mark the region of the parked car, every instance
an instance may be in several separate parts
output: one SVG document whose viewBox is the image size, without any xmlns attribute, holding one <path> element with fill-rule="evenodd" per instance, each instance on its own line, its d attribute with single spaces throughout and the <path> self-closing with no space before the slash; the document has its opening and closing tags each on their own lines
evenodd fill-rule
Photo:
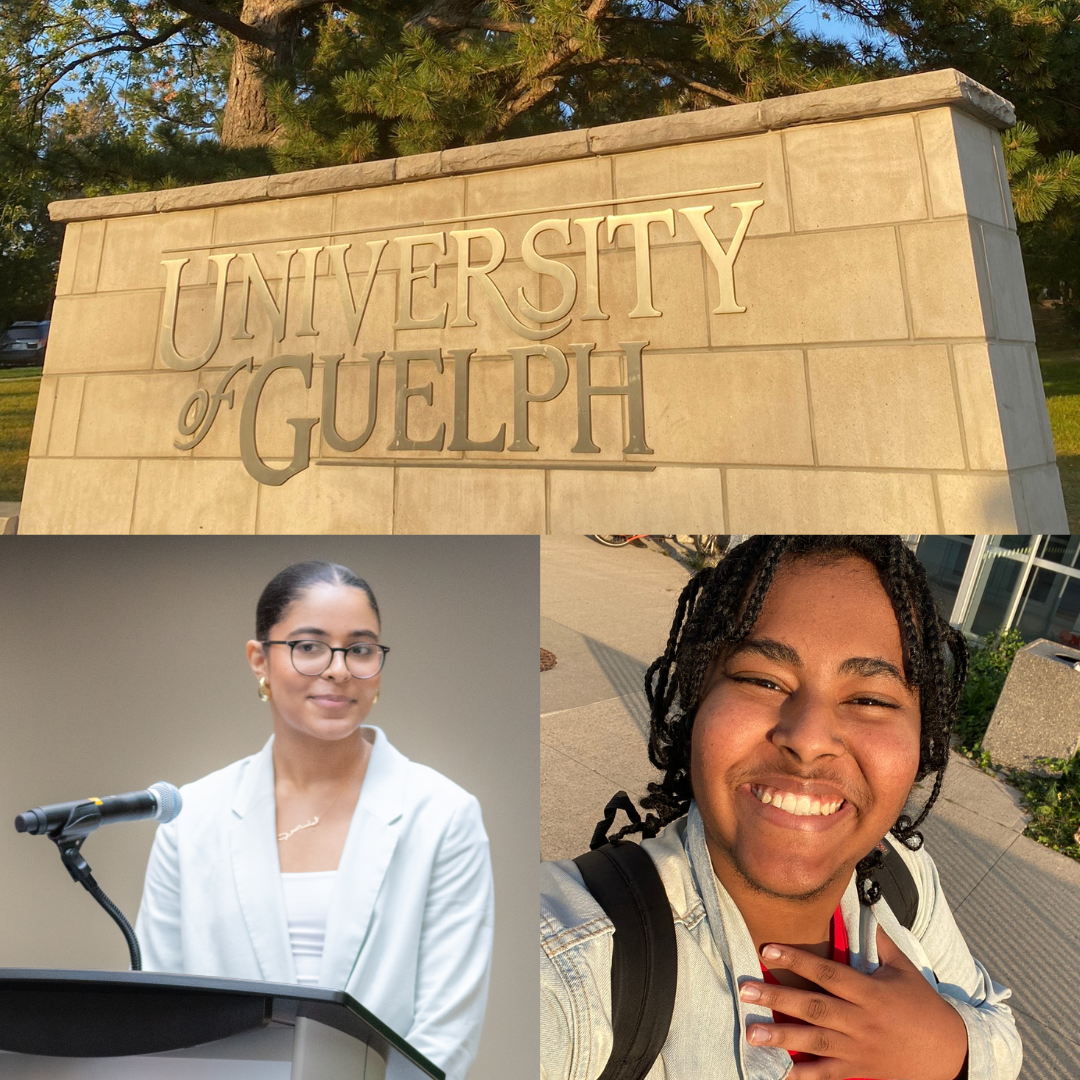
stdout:
<svg viewBox="0 0 1080 1080">
<path fill-rule="evenodd" d="M 49 329 L 49 321 L 15 321 L 0 337 L 0 367 L 15 367 L 43 365 Z"/>
</svg>

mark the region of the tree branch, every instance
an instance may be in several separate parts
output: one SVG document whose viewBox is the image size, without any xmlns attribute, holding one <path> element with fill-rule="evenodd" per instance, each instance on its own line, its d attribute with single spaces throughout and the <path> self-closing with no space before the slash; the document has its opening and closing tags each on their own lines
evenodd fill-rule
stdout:
<svg viewBox="0 0 1080 1080">
<path fill-rule="evenodd" d="M 684 75 L 668 62 L 657 58 L 646 58 L 622 57 L 620 58 L 607 58 L 597 61 L 594 66 L 610 67 L 621 66 L 637 66 L 652 70 L 661 71 L 666 75 L 688 88 L 723 101 L 727 104 L 744 104 L 745 99 L 725 91 L 694 80 Z"/>
<path fill-rule="evenodd" d="M 644 62 L 649 66 L 661 71 L 681 84 L 690 89 L 725 102 L 729 104 L 744 104 L 744 99 L 721 89 L 713 87 L 690 78 L 682 74 L 677 68 L 663 60 L 654 59 Z"/>
<path fill-rule="evenodd" d="M 540 65 L 521 78 L 510 91 L 511 97 L 507 104 L 505 113 L 493 130 L 497 134 L 502 133 L 516 117 L 534 106 L 554 91 L 561 76 L 558 71 L 581 49 L 581 42 L 571 36 L 549 51 L 548 55 Z M 603 17 L 614 0 L 591 0 L 583 15 L 587 21 L 595 22 Z"/>
<path fill-rule="evenodd" d="M 309 8 L 324 6 L 335 1 L 333 0 L 285 0 L 277 7 L 277 11 L 283 14 L 294 14 Z"/>
<path fill-rule="evenodd" d="M 479 0 L 432 0 L 427 6 L 408 20 L 405 25 L 406 29 L 417 28 L 424 29 L 436 36 L 442 36 L 466 28 L 468 23 L 474 19 L 476 9 L 481 6 Z"/>
<path fill-rule="evenodd" d="M 468 29 L 472 29 L 493 32 L 518 33 L 527 29 L 529 24 L 523 23 L 506 22 L 480 17 L 473 17 L 461 20 L 450 20 L 435 14 L 428 13 L 411 20 L 411 25 L 419 25 L 438 34 L 450 33 Z M 293 0 L 293 2 L 304 2 L 304 0 Z"/>
<path fill-rule="evenodd" d="M 184 30 L 195 24 L 196 20 L 189 17 L 161 31 L 152 38 L 144 38 L 136 31 L 125 29 L 107 37 L 102 35 L 99 40 L 114 40 L 125 37 L 135 37 L 137 44 L 127 42 L 112 45 L 88 54 L 82 54 L 51 74 L 47 80 L 27 101 L 35 112 L 50 92 L 67 74 L 84 64 L 117 53 L 140 53 L 163 43 Z"/>
<path fill-rule="evenodd" d="M 142 52 L 166 41 L 175 34 L 196 24 L 197 20 L 189 17 L 159 32 L 154 38 L 145 38 L 137 31 L 129 27 L 119 29 L 69 42 L 65 46 L 44 54 L 37 55 L 34 59 L 35 66 L 46 71 L 59 60 L 89 46 L 111 43 L 123 38 L 133 39 L 133 43 L 111 51 L 121 51 Z M 81 62 L 98 58 L 102 53 L 98 52 L 87 54 L 80 52 Z"/>
<path fill-rule="evenodd" d="M 208 22 L 232 34 L 236 37 L 272 51 L 274 46 L 272 37 L 259 29 L 244 22 L 239 18 L 203 0 L 167 0 L 169 5 L 180 10 L 197 19 Z"/>
</svg>

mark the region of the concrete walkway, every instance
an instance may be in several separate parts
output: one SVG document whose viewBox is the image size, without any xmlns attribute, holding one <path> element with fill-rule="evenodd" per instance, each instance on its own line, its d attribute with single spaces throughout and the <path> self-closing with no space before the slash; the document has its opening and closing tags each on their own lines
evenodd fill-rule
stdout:
<svg viewBox="0 0 1080 1080">
<path fill-rule="evenodd" d="M 0 535 L 14 535 L 17 531 L 18 520 L 20 511 L 21 503 L 17 502 L 0 502 Z"/>
<path fill-rule="evenodd" d="M 608 549 L 585 537 L 542 536 L 542 646 L 557 655 L 557 667 L 541 675 L 541 851 L 544 858 L 568 858 L 585 851 L 607 798 L 622 787 L 639 799 L 656 773 L 647 762 L 648 712 L 642 689 L 644 670 L 663 649 L 678 594 L 690 575 L 678 562 L 656 551 L 638 548 Z M 1024 819 L 1013 790 L 954 754 L 941 795 L 923 830 L 957 920 L 972 951 L 998 981 L 1013 988 L 1013 1006 L 1024 1043 L 1023 1080 L 1077 1080 L 1080 1076 L 1080 864 L 1023 837 Z"/>
</svg>

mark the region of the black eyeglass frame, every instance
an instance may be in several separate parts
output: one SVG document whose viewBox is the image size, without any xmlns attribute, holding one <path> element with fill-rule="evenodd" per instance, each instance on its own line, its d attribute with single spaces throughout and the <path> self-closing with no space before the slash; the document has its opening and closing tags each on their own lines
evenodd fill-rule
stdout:
<svg viewBox="0 0 1080 1080">
<path fill-rule="evenodd" d="M 344 661 L 350 676 L 359 680 L 371 679 L 382 672 L 390 647 L 381 644 L 368 642 L 357 642 L 347 647 L 332 647 L 315 639 L 296 639 L 276 641 L 268 640 L 260 643 L 264 645 L 288 645 L 290 649 L 290 661 L 297 673 L 309 677 L 317 677 L 324 673 L 332 665 L 335 652 L 340 652 L 344 654 Z M 330 655 L 325 666 L 321 671 L 310 674 L 302 671 L 295 665 L 294 650 L 296 645 L 308 642 L 321 645 L 330 650 Z M 364 645 L 381 651 L 381 658 L 378 669 L 369 676 L 359 676 L 352 672 L 347 660 L 348 652 L 360 645 Z"/>
</svg>

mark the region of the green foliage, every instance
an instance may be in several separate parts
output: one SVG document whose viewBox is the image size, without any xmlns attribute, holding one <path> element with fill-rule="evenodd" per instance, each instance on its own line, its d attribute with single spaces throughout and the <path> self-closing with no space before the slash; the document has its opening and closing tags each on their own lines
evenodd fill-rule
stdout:
<svg viewBox="0 0 1080 1080">
<path fill-rule="evenodd" d="M 1004 154 L 1016 215 L 1019 222 L 1028 223 L 1044 220 L 1061 202 L 1076 205 L 1080 198 L 1080 157 L 1068 151 L 1061 151 L 1049 160 L 1037 149 L 1039 132 L 1032 126 L 1022 121 L 1003 135 Z"/>
<path fill-rule="evenodd" d="M 123 0 L 6 0 L 0 27 L 0 330 L 16 319 L 43 319 L 49 316 L 63 230 L 49 220 L 48 203 L 57 200 L 226 179 L 270 171 L 265 151 L 227 152 L 205 135 L 212 129 L 229 50 L 193 25 L 156 49 L 131 52 L 131 45 L 154 38 L 179 21 L 165 4 Z"/>
<path fill-rule="evenodd" d="M 1023 807 L 1032 813 L 1032 818 L 1024 834 L 1043 844 L 1071 857 L 1080 859 L 1080 753 L 1068 760 L 1038 759 L 1038 764 L 1057 774 L 1046 777 L 1014 771 L 1010 775 L 1011 782 L 1021 790 Z"/>
<path fill-rule="evenodd" d="M 982 747 L 982 741 L 1014 658 L 1024 642 L 1019 632 L 1014 630 L 991 632 L 971 648 L 969 674 L 961 700 L 956 731 L 961 752 L 987 770 L 1004 776 L 1022 793 L 1022 804 L 1033 816 L 1024 834 L 1043 844 L 1074 858 L 1080 858 L 1080 753 L 1069 760 L 1037 759 L 1038 764 L 1056 775 L 1043 776 L 1014 769 L 1003 771 L 995 768 L 990 756 Z"/>
<path fill-rule="evenodd" d="M 156 187 L 347 163 L 737 103 L 947 66 L 959 68 L 1015 102 L 1020 123 L 1004 137 L 1007 165 L 1015 200 L 1030 289 L 1059 292 L 1080 311 L 1080 0 L 820 0 L 826 11 L 866 29 L 866 40 L 838 44 L 798 30 L 788 0 L 326 0 L 287 4 L 282 0 L 214 0 L 5 0 L 0 40 L 0 285 L 7 286 L 0 313 L 46 306 L 58 243 L 44 208 L 50 199 Z M 276 44 L 256 64 L 265 85 L 272 137 L 266 149 L 241 153 L 222 151 L 218 139 L 236 41 L 227 27 L 238 17 L 276 28 Z"/>
<path fill-rule="evenodd" d="M 276 168 L 287 169 L 433 151 L 455 146 L 744 101 L 876 77 L 898 70 L 880 55 L 856 57 L 849 48 L 798 35 L 786 17 L 784 0 L 692 0 L 684 5 L 623 0 L 506 0 L 479 5 L 456 22 L 434 17 L 415 2 L 390 10 L 374 3 L 325 14 L 318 33 L 302 49 L 293 76 L 273 82 L 270 106 L 280 126 L 272 151 Z"/>
<path fill-rule="evenodd" d="M 59 232 L 49 220 L 47 206 L 50 196 L 50 177 L 41 160 L 27 145 L 18 124 L 19 116 L 15 95 L 11 91 L 0 94 L 0 330 L 16 319 L 40 320 L 46 317 L 58 260 Z"/>
<path fill-rule="evenodd" d="M 1007 630 L 988 633 L 979 644 L 971 646 L 968 678 L 961 699 L 955 733 L 959 740 L 961 752 L 970 758 L 979 758 L 982 752 L 981 744 L 1014 657 L 1024 642 L 1018 630 Z"/>
<path fill-rule="evenodd" d="M 835 0 L 829 5 L 853 14 L 864 13 L 871 25 L 895 36 L 908 62 L 916 71 L 953 66 L 1013 101 L 1019 117 L 1039 130 L 1042 152 L 1052 155 L 1063 149 L 1076 149 L 1077 107 L 1080 102 L 1080 0 L 881 0 L 868 8 L 849 0 Z"/>
<path fill-rule="evenodd" d="M 106 102 L 113 115 L 104 120 L 112 131 L 118 127 L 150 140 L 158 130 L 211 133 L 223 98 L 232 45 L 206 24 L 186 17 L 165 0 L 5 0 L 3 25 L 0 29 L 0 69 L 19 86 L 26 121 L 54 132 L 90 103 L 92 112 Z"/>
<path fill-rule="evenodd" d="M 1022 121 L 1003 135 L 1003 147 L 1025 262 L 1029 291 L 1033 299 L 1045 290 L 1064 298 L 1074 321 L 1080 315 L 1080 236 L 1080 155 L 1062 149 L 1049 158 L 1039 150 L 1040 134 L 1034 126 Z"/>
</svg>

